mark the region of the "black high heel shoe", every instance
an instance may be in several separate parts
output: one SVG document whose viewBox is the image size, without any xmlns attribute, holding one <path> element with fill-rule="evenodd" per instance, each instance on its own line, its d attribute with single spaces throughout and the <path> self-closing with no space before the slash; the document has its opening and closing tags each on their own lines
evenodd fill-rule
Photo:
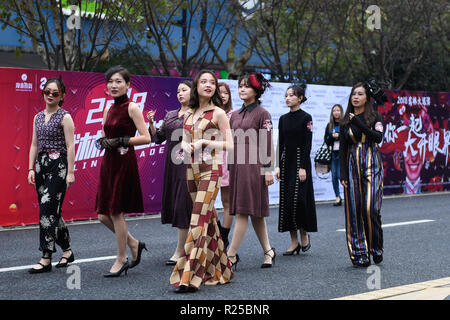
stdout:
<svg viewBox="0 0 450 320">
<path fill-rule="evenodd" d="M 352 261 L 353 266 L 356 268 L 366 268 L 370 266 L 371 265 L 370 261 L 368 262 L 354 262 Z"/>
<path fill-rule="evenodd" d="M 72 251 L 70 256 L 68 257 L 61 257 L 58 264 L 55 265 L 56 268 L 61 268 L 66 267 L 69 265 L 67 264 L 75 261 L 73 251 L 70 249 L 66 250 L 63 252 Z M 67 260 L 64 262 L 62 262 L 63 259 Z"/>
<path fill-rule="evenodd" d="M 352 263 L 354 267 L 359 268 L 366 268 L 370 266 L 371 264 L 370 259 L 366 258 L 365 260 L 363 257 L 360 257 L 352 261 Z"/>
<path fill-rule="evenodd" d="M 175 260 L 170 259 L 166 261 L 165 265 L 169 266 L 173 266 L 177 264 L 177 261 Z"/>
<path fill-rule="evenodd" d="M 143 242 L 138 241 L 138 251 L 136 260 L 133 260 L 129 266 L 130 269 L 133 268 L 139 264 L 141 259 L 141 255 L 144 248 L 147 252 L 146 244 Z"/>
<path fill-rule="evenodd" d="M 228 256 L 228 258 L 234 258 L 237 260 L 233 263 L 230 259 L 231 266 L 231 270 L 232 269 L 234 265 L 234 269 L 236 272 L 238 261 L 239 263 L 240 259 L 238 254 L 237 254 L 233 256 Z"/>
<path fill-rule="evenodd" d="M 300 247 L 302 248 L 302 252 L 306 252 L 307 251 L 311 248 L 310 237 L 308 233 L 308 245 Z"/>
<path fill-rule="evenodd" d="M 274 265 L 275 261 L 276 253 L 274 248 L 269 249 L 268 251 L 264 252 L 264 255 L 266 255 L 272 258 L 272 262 L 270 264 L 268 263 L 263 263 L 261 266 L 261 268 L 270 268 Z M 271 251 L 273 251 L 273 256 L 272 256 L 268 254 Z"/>
<path fill-rule="evenodd" d="M 128 259 L 123 265 L 119 271 L 114 273 L 112 272 L 107 273 L 109 274 L 104 274 L 104 277 L 107 278 L 120 277 L 120 276 L 124 271 L 126 276 L 129 268 L 129 266 Z"/>
<path fill-rule="evenodd" d="M 175 293 L 181 293 L 179 294 L 188 293 L 193 293 L 199 290 L 197 288 L 183 285 L 180 285 L 175 291 Z"/>
<path fill-rule="evenodd" d="M 380 264 L 383 260 L 383 256 L 381 255 L 373 255 L 372 258 L 375 264 Z"/>
<path fill-rule="evenodd" d="M 50 272 L 52 269 L 51 258 L 46 257 L 42 257 L 42 259 L 46 259 L 51 261 L 50 262 L 47 266 L 43 264 L 39 262 L 37 263 L 43 267 L 39 269 L 36 269 L 32 268 L 27 271 L 31 274 L 36 274 Z"/>
<path fill-rule="evenodd" d="M 301 247 L 301 246 L 299 243 L 296 248 L 290 251 L 287 251 L 283 253 L 283 256 L 290 256 L 294 254 L 294 252 L 298 255 L 300 251 Z"/>
<path fill-rule="evenodd" d="M 338 202 L 334 202 L 333 205 L 334 206 L 341 206 L 342 204 L 342 197 L 341 199 L 340 197 Z"/>
</svg>

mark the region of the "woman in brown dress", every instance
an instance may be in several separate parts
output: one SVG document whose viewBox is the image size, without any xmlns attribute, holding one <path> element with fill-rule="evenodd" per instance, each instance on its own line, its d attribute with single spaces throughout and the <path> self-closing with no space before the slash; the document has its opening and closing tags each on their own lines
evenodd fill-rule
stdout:
<svg viewBox="0 0 450 320">
<path fill-rule="evenodd" d="M 153 142 L 160 144 L 167 140 L 167 148 L 164 166 L 164 180 L 162 198 L 161 220 L 163 224 L 172 224 L 172 226 L 178 228 L 178 238 L 177 247 L 173 255 L 166 261 L 166 265 L 175 265 L 183 249 L 187 237 L 192 209 L 192 200 L 187 188 L 186 175 L 186 165 L 184 161 L 184 153 L 180 147 L 180 142 L 182 135 L 184 115 L 190 110 L 189 103 L 192 83 L 188 80 L 183 80 L 178 84 L 177 91 L 177 98 L 181 105 L 177 110 L 170 111 L 165 115 L 163 123 L 160 128 L 156 129 L 154 125 L 154 111 L 147 112 L 147 118 L 149 121 L 149 131 Z"/>
<path fill-rule="evenodd" d="M 146 244 L 137 240 L 127 231 L 127 226 L 124 217 L 124 213 L 139 213 L 144 211 L 137 161 L 134 149 L 134 145 L 142 145 L 150 143 L 150 136 L 145 124 L 144 118 L 138 105 L 130 100 L 127 95 L 127 91 L 130 86 L 130 74 L 126 69 L 117 65 L 106 72 L 106 79 L 108 92 L 114 99 L 114 104 L 104 109 L 102 137 L 97 142 L 98 147 L 105 150 L 100 170 L 100 177 L 95 208 L 100 221 L 116 235 L 118 250 L 116 259 L 108 274 L 103 275 L 107 277 L 118 277 L 123 272 L 135 266 L 140 262 L 141 253 Z M 134 260 L 129 264 L 126 253 L 127 245 L 129 246 Z M 141 136 L 135 137 L 136 129 Z"/>
<path fill-rule="evenodd" d="M 235 226 L 231 244 L 227 254 L 234 265 L 240 260 L 237 252 L 244 238 L 248 225 L 248 217 L 250 216 L 253 227 L 262 247 L 264 254 L 264 262 L 260 267 L 265 268 L 271 268 L 276 255 L 275 249 L 271 247 L 268 237 L 266 223 L 264 218 L 269 216 L 269 205 L 268 186 L 274 183 L 272 172 L 273 158 L 272 127 L 271 114 L 261 106 L 259 99 L 269 84 L 261 74 L 246 76 L 239 78 L 239 96 L 244 102 L 242 108 L 233 113 L 230 120 L 230 125 L 234 135 L 234 160 L 230 165 L 230 214 L 236 216 Z"/>
<path fill-rule="evenodd" d="M 218 224 L 219 218 L 214 206 L 215 200 L 221 184 L 221 150 L 233 150 L 232 139 L 228 119 L 224 110 L 220 109 L 221 102 L 218 89 L 218 79 L 212 71 L 201 70 L 193 82 L 190 104 L 192 108 L 185 116 L 184 129 L 182 145 L 183 150 L 191 156 L 187 168 L 187 177 L 188 187 L 193 203 L 193 209 L 188 234 L 182 255 L 178 260 L 170 278 L 170 283 L 178 288 L 176 293 L 185 293 L 198 291 L 201 284 L 212 285 L 228 283 L 233 277 L 231 269 L 231 264 L 225 252 L 224 244 L 220 235 Z"/>
</svg>

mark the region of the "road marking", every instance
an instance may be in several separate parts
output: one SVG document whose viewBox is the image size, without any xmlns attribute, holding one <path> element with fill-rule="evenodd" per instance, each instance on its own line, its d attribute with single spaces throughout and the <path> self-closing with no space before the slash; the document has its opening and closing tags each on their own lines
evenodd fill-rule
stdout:
<svg viewBox="0 0 450 320">
<path fill-rule="evenodd" d="M 383 300 L 443 300 L 450 296 L 450 287 L 436 287 L 438 288 L 432 287 L 434 288 L 429 288 L 416 292 L 409 293 L 391 297 L 384 298 Z"/>
<path fill-rule="evenodd" d="M 421 299 L 429 299 L 433 300 L 446 298 L 445 293 L 450 293 L 446 286 L 450 285 L 450 277 L 446 277 L 448 278 L 443 278 L 434 280 L 407 285 L 372 291 L 364 293 L 332 299 L 333 300 L 368 300 L 391 299 L 394 297 L 398 297 L 401 299 L 407 299 L 413 297 L 417 297 L 417 295 L 406 295 L 413 293 L 420 293 Z M 430 290 L 437 288 L 441 289 L 443 290 Z"/>
<path fill-rule="evenodd" d="M 423 219 L 425 220 L 419 220 L 402 222 L 396 223 L 386 224 L 382 224 L 382 228 L 392 227 L 399 226 L 414 224 L 424 223 L 429 222 L 433 222 L 436 220 Z M 335 231 L 344 232 L 347 230 L 343 229 L 338 229 Z"/>
<path fill-rule="evenodd" d="M 104 256 L 106 257 L 102 257 L 83 259 L 79 259 L 75 260 L 72 264 L 76 264 L 83 263 L 100 261 L 116 259 L 116 256 Z M 15 267 L 3 268 L 0 269 L 0 273 L 5 272 L 15 271 L 29 269 L 35 266 L 35 264 L 32 265 L 20 266 Z M 51 264 L 54 266 L 59 262 L 55 262 Z"/>
<path fill-rule="evenodd" d="M 100 224 L 101 222 L 99 220 L 95 219 L 89 219 L 91 220 L 69 221 L 65 221 L 67 227 L 86 225 L 96 224 Z M 128 222 L 143 220 L 147 220 L 159 218 L 162 216 L 159 214 L 149 214 L 147 215 L 135 216 L 125 217 L 125 221 Z M 39 225 L 29 225 L 31 226 L 27 226 L 17 227 L 16 226 L 10 227 L 1 227 L 0 225 L 0 232 L 5 231 L 13 231 L 28 230 L 39 229 Z"/>
</svg>

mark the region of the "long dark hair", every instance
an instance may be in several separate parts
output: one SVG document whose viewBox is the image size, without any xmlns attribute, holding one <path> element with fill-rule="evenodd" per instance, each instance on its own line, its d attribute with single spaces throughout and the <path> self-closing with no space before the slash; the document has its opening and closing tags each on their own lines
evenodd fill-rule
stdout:
<svg viewBox="0 0 450 320">
<path fill-rule="evenodd" d="M 212 75 L 215 81 L 216 88 L 214 93 L 210 100 L 213 104 L 214 105 L 222 108 L 223 103 L 219 92 L 218 79 L 214 72 L 215 71 L 203 69 L 196 76 L 193 81 L 193 83 L 191 89 L 190 101 L 189 106 L 194 109 L 198 107 L 199 107 L 199 102 L 198 89 L 197 91 L 198 86 L 198 82 L 200 78 L 203 74 L 208 73 Z"/>
<path fill-rule="evenodd" d="M 44 86 L 44 90 L 50 83 L 55 83 L 57 86 L 62 98 L 61 99 L 58 104 L 60 106 L 62 106 L 64 100 L 63 96 L 64 96 L 66 92 L 66 88 L 62 80 L 62 77 L 60 76 L 57 78 L 52 78 L 48 79 Z"/>
<path fill-rule="evenodd" d="M 339 123 L 343 120 L 344 114 L 343 107 L 339 104 L 335 104 L 331 109 L 330 113 L 329 130 L 334 129 L 335 126 L 339 125 Z M 338 107 L 340 110 L 341 114 L 339 119 L 337 120 L 335 120 L 333 115 L 333 111 L 335 107 Z"/>
<path fill-rule="evenodd" d="M 223 106 L 224 111 L 227 113 L 232 110 L 232 105 L 231 92 L 230 88 L 228 84 L 224 82 L 220 82 L 218 85 L 219 89 L 220 87 L 224 87 L 226 90 L 229 96 L 229 98 L 228 102 L 224 105 Z M 220 93 L 220 90 L 219 91 Z"/>
<path fill-rule="evenodd" d="M 347 108 L 344 117 L 341 121 L 341 125 L 345 127 L 348 127 L 350 122 L 350 118 L 349 114 L 351 113 L 355 114 L 355 110 L 353 105 L 351 101 L 353 93 L 356 88 L 360 87 L 364 88 L 367 99 L 367 100 L 364 107 L 364 120 L 367 125 L 367 126 L 371 127 L 373 124 L 375 120 L 375 112 L 372 105 L 371 97 L 368 93 L 364 85 L 365 84 L 361 82 L 357 82 L 352 88 L 349 99 Z"/>
</svg>

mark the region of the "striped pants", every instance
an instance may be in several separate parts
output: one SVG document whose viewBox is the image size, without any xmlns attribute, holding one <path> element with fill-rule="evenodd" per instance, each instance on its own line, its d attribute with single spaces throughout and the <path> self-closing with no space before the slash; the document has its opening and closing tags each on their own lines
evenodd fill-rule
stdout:
<svg viewBox="0 0 450 320">
<path fill-rule="evenodd" d="M 345 215 L 347 244 L 351 261 L 354 263 L 366 263 L 370 261 L 370 255 L 382 255 L 383 251 L 383 233 L 381 225 L 381 210 L 383 187 L 383 166 L 380 153 L 376 144 L 366 143 L 359 143 L 349 147 L 348 159 L 349 177 L 348 186 L 345 190 Z"/>
</svg>

